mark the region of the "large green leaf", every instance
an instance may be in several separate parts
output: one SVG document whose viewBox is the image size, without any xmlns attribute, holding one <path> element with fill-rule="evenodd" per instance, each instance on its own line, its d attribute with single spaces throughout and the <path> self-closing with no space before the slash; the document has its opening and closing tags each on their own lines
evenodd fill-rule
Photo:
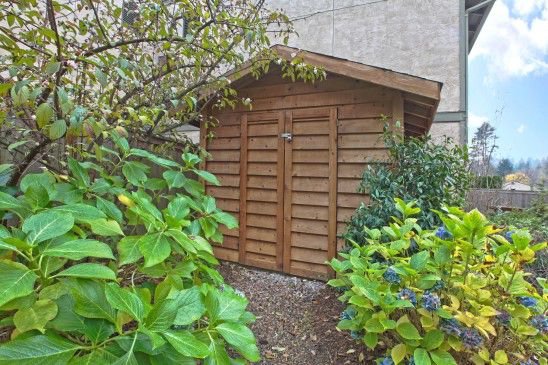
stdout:
<svg viewBox="0 0 548 365">
<path fill-rule="evenodd" d="M 84 167 L 82 167 L 81 163 L 74 159 L 70 157 L 69 156 L 67 165 L 70 170 L 71 170 L 72 174 L 81 184 L 79 184 L 87 187 L 90 183 L 90 178 L 88 173 Z"/>
<path fill-rule="evenodd" d="M 168 186 L 171 188 L 178 188 L 182 187 L 187 179 L 183 174 L 183 173 L 176 171 L 168 170 L 163 173 L 163 175 L 164 179 L 168 182 Z"/>
<path fill-rule="evenodd" d="M 7 260 L 0 260 L 0 306 L 8 302 L 13 299 L 25 296 L 33 292 L 34 284 L 37 278 L 37 275 L 22 264 Z"/>
<path fill-rule="evenodd" d="M 457 365 L 457 363 L 451 354 L 443 350 L 438 350 L 434 351 L 431 351 L 430 354 L 432 358 L 432 359 L 436 365 Z"/>
<path fill-rule="evenodd" d="M 243 314 L 248 303 L 247 299 L 228 291 L 211 291 L 207 294 L 205 303 L 211 322 L 222 321 L 238 321 Z"/>
<path fill-rule="evenodd" d="M 106 218 L 106 214 L 97 208 L 93 206 L 87 204 L 79 203 L 64 205 L 53 208 L 51 210 L 68 214 L 72 215 L 77 222 L 84 222 L 97 219 Z"/>
<path fill-rule="evenodd" d="M 148 314 L 146 318 L 145 325 L 149 330 L 154 331 L 163 331 L 167 329 L 172 325 L 173 325 L 179 308 L 179 303 L 177 300 L 169 299 L 165 299 L 155 304 L 151 310 Z"/>
<path fill-rule="evenodd" d="M 260 355 L 256 344 L 256 340 L 251 330 L 247 327 L 239 323 L 233 323 L 227 322 L 216 326 L 216 330 L 221 334 L 226 341 L 230 344 L 241 354 L 248 360 L 254 362 L 259 361 Z"/>
<path fill-rule="evenodd" d="M 89 318 L 103 318 L 115 323 L 116 321 L 116 312 L 109 303 L 106 298 L 104 290 L 104 284 L 102 283 L 89 280 L 77 280 L 73 281 L 68 281 L 64 282 L 72 289 L 72 294 L 76 302 L 74 308 L 75 312 L 84 317 Z"/>
<path fill-rule="evenodd" d="M 30 217 L 26 219 L 22 226 L 22 231 L 28 234 L 27 241 L 32 245 L 42 242 L 49 239 L 61 236 L 71 230 L 74 225 L 74 218 L 70 215 L 49 210 Z"/>
<path fill-rule="evenodd" d="M 124 289 L 113 283 L 110 283 L 106 285 L 105 291 L 106 297 L 111 306 L 128 314 L 137 321 L 142 322 L 144 315 L 144 306 L 140 298 L 135 294 Z"/>
<path fill-rule="evenodd" d="M 431 365 L 431 361 L 428 353 L 425 349 L 421 348 L 416 348 L 413 355 L 414 359 L 416 365 Z"/>
<path fill-rule="evenodd" d="M 187 331 L 165 331 L 163 334 L 166 339 L 177 351 L 183 355 L 191 357 L 200 358 L 205 358 L 209 354 L 209 350 L 207 345 L 197 339 L 191 332 Z"/>
<path fill-rule="evenodd" d="M 211 341 L 209 347 L 210 355 L 204 359 L 204 365 L 232 365 L 231 359 L 230 359 L 222 341 L 217 340 L 215 341 Z"/>
<path fill-rule="evenodd" d="M 17 209 L 22 207 L 22 205 L 17 199 L 10 195 L 3 192 L 0 192 L 0 210 L 12 210 Z"/>
<path fill-rule="evenodd" d="M 124 175 L 131 184 L 138 186 L 143 184 L 147 179 L 146 170 L 147 172 L 148 167 L 144 164 L 133 161 L 126 161 L 122 167 L 122 171 Z"/>
<path fill-rule="evenodd" d="M 115 328 L 113 324 L 103 319 L 96 319 L 86 318 L 84 322 L 84 327 L 82 331 L 86 336 L 90 340 L 95 343 L 98 343 L 103 341 L 110 337 L 115 331 Z"/>
<path fill-rule="evenodd" d="M 81 346 L 60 337 L 53 337 L 42 335 L 38 335 L 19 340 L 16 340 L 0 345 L 0 364 L 5 365 L 11 364 L 26 365 L 57 365 L 66 364 L 68 360 Z"/>
<path fill-rule="evenodd" d="M 437 329 L 433 329 L 426 333 L 421 343 L 421 347 L 422 346 L 428 350 L 432 350 L 437 348 L 442 344 L 444 339 L 444 335 L 443 332 Z"/>
<path fill-rule="evenodd" d="M 13 318 L 14 324 L 19 332 L 26 332 L 35 329 L 44 333 L 46 324 L 55 318 L 58 312 L 57 304 L 54 301 L 47 299 L 37 301 L 29 308 L 24 308 L 17 311 Z"/>
<path fill-rule="evenodd" d="M 82 263 L 70 267 L 66 269 L 55 275 L 59 277 L 73 277 L 82 278 L 97 279 L 112 280 L 116 280 L 116 274 L 109 268 L 100 264 L 92 263 Z"/>
<path fill-rule="evenodd" d="M 171 253 L 171 248 L 170 243 L 167 237 L 162 233 L 156 233 L 143 236 L 139 241 L 139 249 L 144 257 L 145 261 L 144 267 L 150 267 L 158 264 L 163 262 Z"/>
<path fill-rule="evenodd" d="M 130 149 L 130 154 L 133 155 L 146 158 L 152 162 L 164 167 L 180 167 L 180 165 L 176 162 L 162 158 L 151 153 L 145 150 L 134 148 Z"/>
<path fill-rule="evenodd" d="M 396 330 L 404 339 L 413 340 L 421 340 L 422 338 L 419 333 L 415 326 L 411 323 L 407 322 L 403 322 L 399 324 L 398 324 L 396 328 Z"/>
<path fill-rule="evenodd" d="M 88 257 L 107 258 L 114 259 L 113 253 L 107 244 L 91 239 L 82 239 L 78 240 L 70 241 L 59 243 L 51 244 L 43 251 L 43 255 L 48 256 L 68 258 L 74 260 L 79 260 Z"/>
<path fill-rule="evenodd" d="M 123 214 L 113 202 L 104 199 L 100 197 L 97 197 L 97 201 L 96 202 L 97 208 L 104 212 L 109 217 L 115 220 L 120 223 L 122 222 L 123 218 Z"/>
<path fill-rule="evenodd" d="M 141 236 L 126 236 L 118 242 L 117 248 L 119 255 L 120 265 L 125 265 L 137 262 L 143 256 L 139 249 L 139 241 L 141 238 Z"/>
<path fill-rule="evenodd" d="M 39 128 L 42 128 L 50 122 L 53 117 L 54 113 L 54 111 L 52 107 L 47 103 L 41 103 L 36 110 L 36 122 Z"/>
<path fill-rule="evenodd" d="M 204 180 L 212 184 L 219 186 L 221 184 L 220 183 L 216 177 L 214 175 L 207 171 L 199 170 L 194 170 L 193 172 L 195 173 Z"/>
<path fill-rule="evenodd" d="M 225 212 L 218 212 L 213 215 L 213 217 L 217 222 L 225 225 L 229 229 L 233 229 L 238 227 L 238 222 L 236 218 L 230 214 Z"/>
<path fill-rule="evenodd" d="M 119 224 L 114 220 L 100 219 L 97 219 L 88 221 L 89 224 L 93 233 L 102 236 L 111 236 L 124 235 L 121 229 Z"/>
<path fill-rule="evenodd" d="M 173 324 L 180 325 L 187 325 L 192 323 L 202 317 L 206 310 L 206 309 L 202 301 L 202 295 L 198 287 L 193 287 L 193 288 L 182 290 L 177 292 L 171 296 L 178 304 L 178 309 L 176 318 Z"/>
</svg>

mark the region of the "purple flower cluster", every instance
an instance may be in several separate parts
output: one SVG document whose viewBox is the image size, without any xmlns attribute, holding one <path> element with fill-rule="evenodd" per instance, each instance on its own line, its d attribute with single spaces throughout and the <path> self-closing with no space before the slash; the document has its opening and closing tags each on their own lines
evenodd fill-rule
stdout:
<svg viewBox="0 0 548 365">
<path fill-rule="evenodd" d="M 537 301 L 535 298 L 523 296 L 518 298 L 521 304 L 526 307 L 534 307 L 537 305 Z"/>
<path fill-rule="evenodd" d="M 449 240 L 450 239 L 453 237 L 451 233 L 447 231 L 445 227 L 444 226 L 440 226 L 437 230 L 435 234 L 438 238 L 445 240 Z"/>
<path fill-rule="evenodd" d="M 422 297 L 422 304 L 425 309 L 432 312 L 437 310 L 440 308 L 441 304 L 440 298 L 435 294 L 426 291 Z"/>
<path fill-rule="evenodd" d="M 512 230 L 513 231 L 508 231 L 505 233 L 505 237 L 506 239 L 509 243 L 513 243 L 512 234 L 513 234 L 516 232 Z"/>
<path fill-rule="evenodd" d="M 475 349 L 481 347 L 483 343 L 483 338 L 476 329 L 471 329 L 467 328 L 462 331 L 462 332 L 460 336 L 461 341 L 462 341 L 464 346 L 469 349 Z"/>
<path fill-rule="evenodd" d="M 501 311 L 495 318 L 497 322 L 504 326 L 509 326 L 511 319 L 511 317 L 509 313 L 505 311 Z"/>
<path fill-rule="evenodd" d="M 521 363 L 518 365 L 538 365 L 540 364 L 536 361 L 532 359 L 529 359 L 523 362 L 519 362 Z"/>
<path fill-rule="evenodd" d="M 394 365 L 394 361 L 393 360 L 391 357 L 387 357 L 383 358 L 380 362 L 379 365 Z"/>
<path fill-rule="evenodd" d="M 530 322 L 532 326 L 539 330 L 542 334 L 544 334 L 548 333 L 548 317 L 545 315 L 537 315 L 532 318 Z"/>
<path fill-rule="evenodd" d="M 443 280 L 438 280 L 429 290 L 433 292 L 439 291 L 445 288 L 445 284 Z"/>
<path fill-rule="evenodd" d="M 399 284 L 401 281 L 401 277 L 391 268 L 389 268 L 384 272 L 383 277 L 386 281 L 392 284 Z"/>
<path fill-rule="evenodd" d="M 452 319 L 441 319 L 439 327 L 442 331 L 449 335 L 457 336 L 457 337 L 461 335 L 463 329 L 461 325 L 455 318 L 450 318 Z"/>
<path fill-rule="evenodd" d="M 406 288 L 404 288 L 397 294 L 397 298 L 400 300 L 406 300 L 410 301 L 415 307 L 417 305 L 417 301 L 415 292 L 413 290 Z"/>
</svg>

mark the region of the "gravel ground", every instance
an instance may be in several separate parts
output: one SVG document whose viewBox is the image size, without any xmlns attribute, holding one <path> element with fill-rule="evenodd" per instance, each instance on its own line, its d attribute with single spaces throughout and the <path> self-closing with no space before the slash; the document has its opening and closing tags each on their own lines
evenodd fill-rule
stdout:
<svg viewBox="0 0 548 365">
<path fill-rule="evenodd" d="M 321 282 L 299 278 L 225 262 L 219 268 L 227 283 L 244 292 L 250 302 L 248 309 L 257 316 L 257 321 L 251 327 L 256 336 L 263 360 L 257 364 L 286 365 L 372 364 L 374 360 L 362 345 L 351 339 L 347 332 L 339 332 L 336 328 L 340 314 L 344 307 L 337 299 L 338 293 Z"/>
</svg>

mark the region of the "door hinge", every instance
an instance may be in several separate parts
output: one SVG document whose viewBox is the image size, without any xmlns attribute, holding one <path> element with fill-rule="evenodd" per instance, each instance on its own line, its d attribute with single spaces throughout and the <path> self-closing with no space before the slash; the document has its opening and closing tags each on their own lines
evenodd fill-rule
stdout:
<svg viewBox="0 0 548 365">
<path fill-rule="evenodd" d="M 287 133 L 282 133 L 280 136 L 280 138 L 284 138 L 285 139 L 289 142 L 293 141 L 292 140 L 292 135 L 293 134 L 285 132 Z"/>
</svg>

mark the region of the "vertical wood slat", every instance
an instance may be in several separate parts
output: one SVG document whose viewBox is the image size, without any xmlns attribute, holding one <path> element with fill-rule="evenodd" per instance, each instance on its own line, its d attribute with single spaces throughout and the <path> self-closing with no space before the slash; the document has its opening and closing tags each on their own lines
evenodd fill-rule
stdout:
<svg viewBox="0 0 548 365">
<path fill-rule="evenodd" d="M 338 154 L 337 142 L 338 138 L 338 129 L 337 125 L 338 123 L 337 108 L 331 108 L 329 119 L 329 197 L 328 220 L 328 246 L 327 259 L 330 260 L 336 256 L 337 246 L 337 194 L 338 186 L 337 182 L 338 178 L 338 166 L 337 168 Z M 329 267 L 328 273 L 330 277 L 334 277 L 334 271 Z"/>
<path fill-rule="evenodd" d="M 284 140 L 284 167 L 285 171 L 284 182 L 284 197 L 283 204 L 284 208 L 283 221 L 283 229 L 284 233 L 283 238 L 283 271 L 289 274 L 291 267 L 291 229 L 292 207 L 292 147 L 291 143 Z M 285 133 L 292 133 L 293 115 L 291 111 L 287 111 L 285 118 Z"/>
<path fill-rule="evenodd" d="M 276 265 L 278 270 L 282 272 L 284 265 L 284 240 L 285 236 L 284 229 L 284 191 L 285 149 L 285 139 L 280 137 L 285 130 L 286 119 L 285 116 L 285 112 L 279 112 L 278 121 L 278 126 L 277 167 L 277 222 L 276 229 L 277 233 L 276 254 Z"/>
<path fill-rule="evenodd" d="M 246 233 L 247 225 L 247 216 L 246 218 L 247 211 L 246 207 L 247 203 L 247 173 L 248 151 L 248 129 L 247 114 L 243 114 L 241 121 L 241 129 L 240 164 L 240 214 L 239 245 L 239 262 L 244 265 L 245 263 L 247 232 Z"/>
</svg>

